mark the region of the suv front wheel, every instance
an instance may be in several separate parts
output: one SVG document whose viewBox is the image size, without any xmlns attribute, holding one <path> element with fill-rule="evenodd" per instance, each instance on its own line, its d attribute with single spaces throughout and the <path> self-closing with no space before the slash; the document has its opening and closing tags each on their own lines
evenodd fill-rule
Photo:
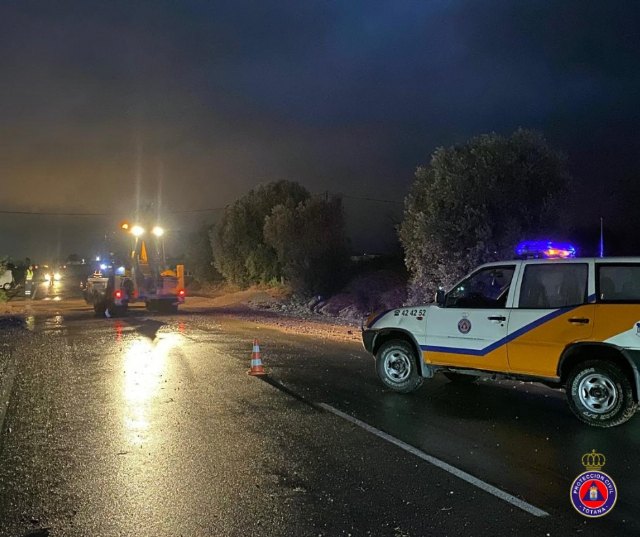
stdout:
<svg viewBox="0 0 640 537">
<path fill-rule="evenodd" d="M 580 363 L 571 371 L 566 386 L 569 405 L 574 414 L 582 421 L 590 425 L 603 428 L 616 426 L 627 421 L 634 415 L 638 406 L 634 399 L 630 380 L 620 368 L 614 364 L 609 362 L 593 360 Z"/>
<path fill-rule="evenodd" d="M 417 364 L 418 362 L 412 345 L 406 341 L 402 340 L 392 340 L 383 343 L 376 354 L 376 369 L 379 377 L 384 384 L 389 388 L 400 393 L 409 393 L 415 391 L 422 385 L 423 379 L 418 373 Z"/>
</svg>

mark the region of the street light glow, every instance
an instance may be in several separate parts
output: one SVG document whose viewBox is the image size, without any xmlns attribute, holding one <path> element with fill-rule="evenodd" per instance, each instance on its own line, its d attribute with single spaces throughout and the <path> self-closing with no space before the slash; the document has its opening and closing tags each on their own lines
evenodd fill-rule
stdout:
<svg viewBox="0 0 640 537">
<path fill-rule="evenodd" d="M 138 237 L 144 234 L 144 228 L 138 225 L 135 225 L 131 228 L 131 232 L 134 236 Z"/>
<path fill-rule="evenodd" d="M 152 232 L 155 236 L 159 237 L 163 235 L 164 233 L 164 229 L 159 226 L 155 226 L 152 230 Z"/>
</svg>

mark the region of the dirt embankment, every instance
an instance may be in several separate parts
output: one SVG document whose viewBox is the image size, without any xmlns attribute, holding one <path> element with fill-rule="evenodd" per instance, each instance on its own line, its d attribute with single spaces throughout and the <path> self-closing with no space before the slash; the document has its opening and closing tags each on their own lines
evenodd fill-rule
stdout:
<svg viewBox="0 0 640 537">
<path fill-rule="evenodd" d="M 226 288 L 215 288 L 200 292 L 203 297 L 211 300 L 211 305 L 220 313 L 224 311 L 235 316 L 240 316 L 269 324 L 282 330 L 342 339 L 360 339 L 360 328 L 364 319 L 371 313 L 402 306 L 406 299 L 406 278 L 396 271 L 390 270 L 377 270 L 356 276 L 339 292 L 329 297 L 317 296 L 304 300 L 291 295 L 286 289 L 255 287 L 245 290 Z M 191 305 L 197 306 L 192 300 Z"/>
<path fill-rule="evenodd" d="M 360 341 L 360 320 L 355 321 L 332 317 L 314 312 L 308 307 L 303 304 L 293 304 L 283 297 L 280 289 L 259 289 L 255 288 L 238 292 L 229 292 L 213 297 L 196 296 L 188 298 L 185 306 L 180 309 L 186 313 L 208 313 L 241 319 L 286 332 L 309 335 L 315 337 L 346 341 Z"/>
<path fill-rule="evenodd" d="M 370 313 L 402 306 L 407 298 L 405 277 L 393 270 L 378 270 L 356 276 L 339 292 L 327 297 L 318 295 L 304 300 L 291 295 L 286 289 L 253 287 L 247 290 L 237 290 L 226 288 L 211 289 L 201 295 L 212 298 L 220 306 L 242 303 L 253 309 L 274 312 L 284 315 L 299 318 L 324 318 L 350 325 L 359 325 Z"/>
</svg>

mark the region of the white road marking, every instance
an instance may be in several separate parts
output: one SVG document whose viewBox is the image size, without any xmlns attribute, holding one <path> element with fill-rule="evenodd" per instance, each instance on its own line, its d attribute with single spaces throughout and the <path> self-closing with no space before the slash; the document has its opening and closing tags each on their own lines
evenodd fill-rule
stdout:
<svg viewBox="0 0 640 537">
<path fill-rule="evenodd" d="M 489 484 L 474 476 L 424 452 L 368 424 L 325 403 L 318 403 L 319 407 L 340 417 L 412 454 L 425 461 L 508 503 L 536 517 L 548 517 L 548 513 L 494 486 Z"/>
</svg>

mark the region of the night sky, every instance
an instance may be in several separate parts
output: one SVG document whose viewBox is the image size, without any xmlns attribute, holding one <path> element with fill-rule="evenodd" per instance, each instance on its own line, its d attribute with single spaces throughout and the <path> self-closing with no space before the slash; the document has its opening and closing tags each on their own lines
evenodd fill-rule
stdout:
<svg viewBox="0 0 640 537">
<path fill-rule="evenodd" d="M 619 218 L 619 184 L 636 181 L 640 155 L 640 2 L 542 1 L 344 1 L 266 0 L 222 2 L 172 1 L 54 1 L 0 0 L 0 210 L 60 213 L 106 213 L 106 217 L 0 215 L 0 255 L 46 257 L 88 253 L 119 219 L 135 214 L 137 200 L 160 202 L 163 223 L 172 229 L 174 250 L 179 250 L 181 237 L 200 222 L 212 220 L 219 211 L 178 213 L 223 207 L 256 185 L 281 178 L 298 181 L 314 193 L 344 193 L 354 250 L 383 251 L 393 244 L 392 224 L 401 216 L 402 204 L 353 199 L 366 198 L 403 202 L 417 165 L 427 162 L 432 150 L 490 131 L 508 134 L 520 126 L 542 130 L 552 145 L 566 152 L 576 183 L 575 199 L 587 226 L 597 227 L 600 214 L 612 222 Z"/>
</svg>

